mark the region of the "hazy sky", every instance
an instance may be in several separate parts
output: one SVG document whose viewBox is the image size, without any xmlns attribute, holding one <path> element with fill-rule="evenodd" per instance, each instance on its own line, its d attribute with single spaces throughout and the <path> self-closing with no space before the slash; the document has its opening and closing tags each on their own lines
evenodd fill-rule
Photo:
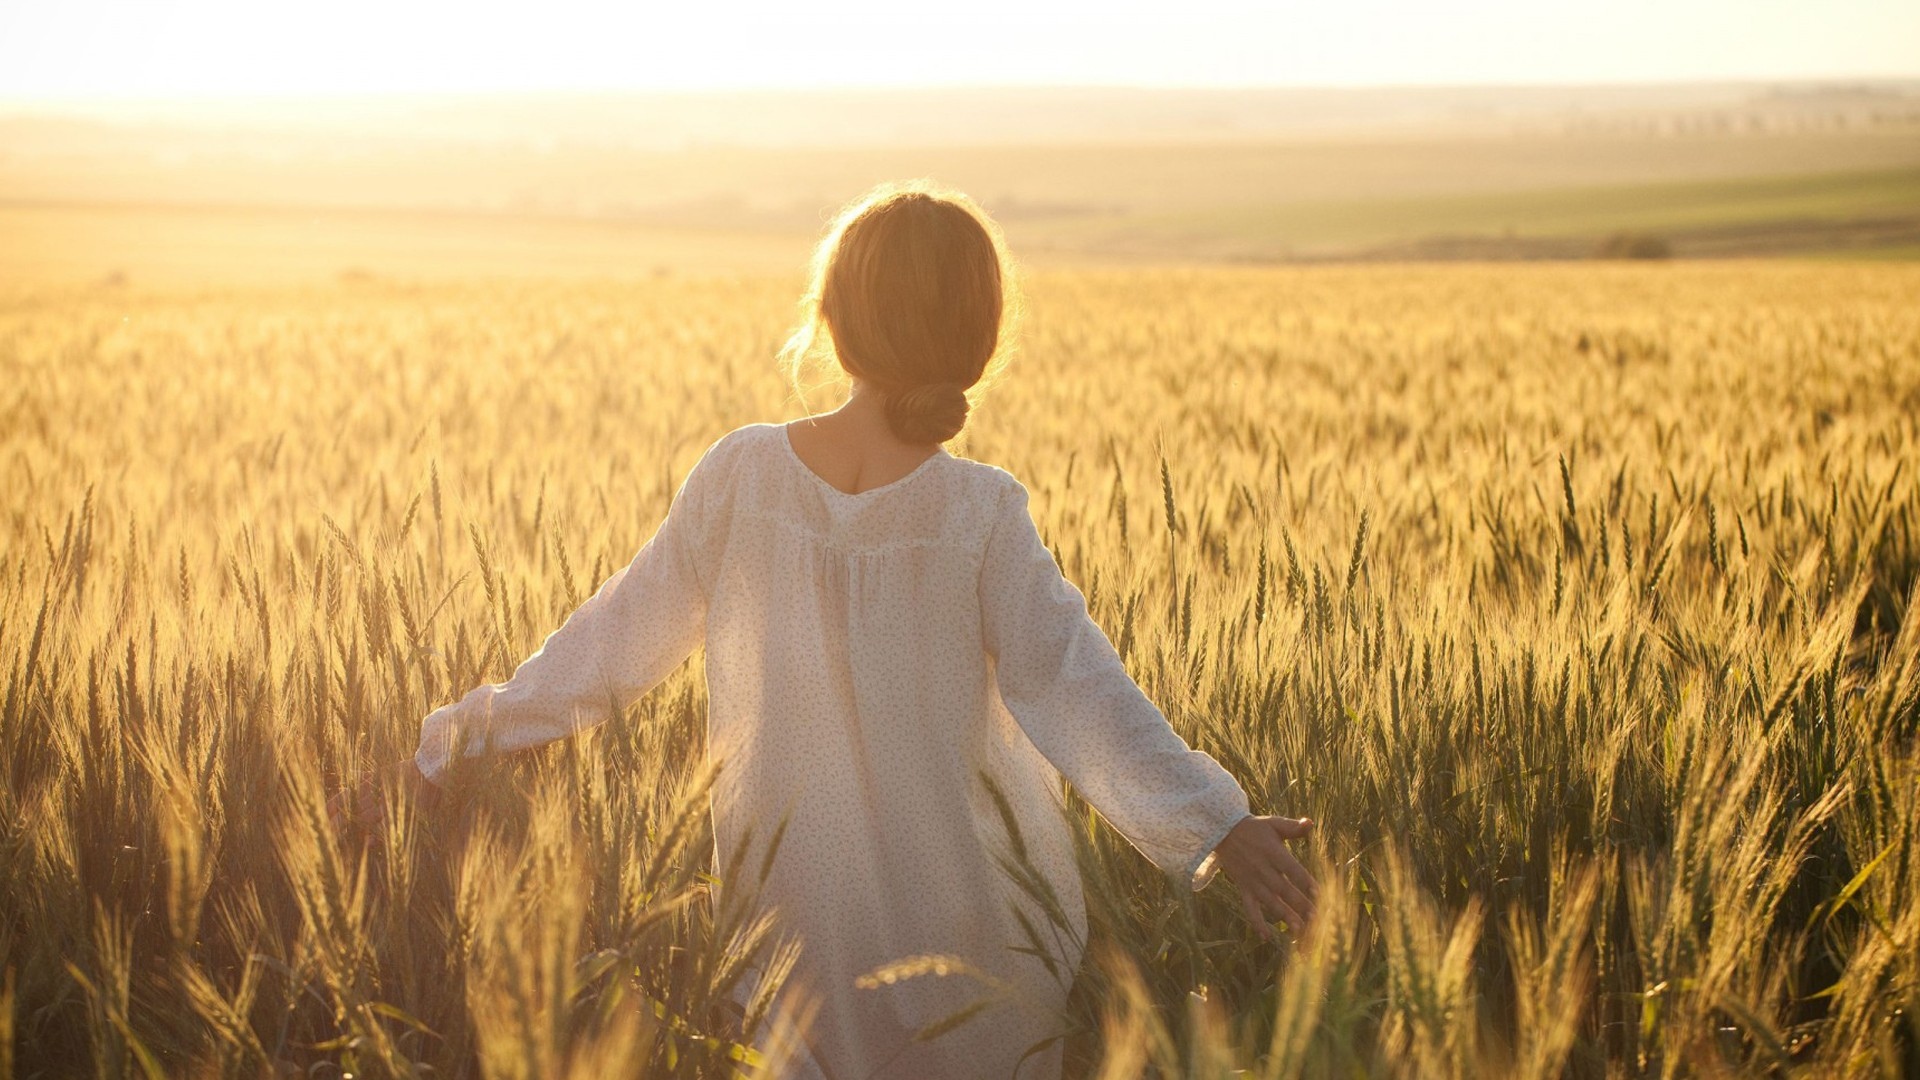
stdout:
<svg viewBox="0 0 1920 1080">
<path fill-rule="evenodd" d="M 1920 75 L 1920 0 L 1326 0 L 1298 2 L 973 0 L 965 3 L 804 0 L 781 3 L 533 0 L 508 6 L 465 1 L 337 0 L 325 4 L 245 0 L 0 0 L 0 98 L 41 100 L 149 96 L 234 96 L 555 89 L 686 89 L 947 84 L 1290 85 L 1548 83 Z"/>
</svg>

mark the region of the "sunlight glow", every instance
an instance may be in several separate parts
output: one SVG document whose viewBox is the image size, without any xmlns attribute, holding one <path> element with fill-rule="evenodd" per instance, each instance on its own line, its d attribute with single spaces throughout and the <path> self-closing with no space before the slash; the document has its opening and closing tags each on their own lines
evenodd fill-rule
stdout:
<svg viewBox="0 0 1920 1080">
<path fill-rule="evenodd" d="M 56 4 L 15 0 L 0 6 L 0 98 L 27 100 L 623 89 L 695 90 L 841 86 L 990 84 L 1225 85 L 1551 83 L 1748 78 L 1833 78 L 1920 75 L 1920 5 L 1907 0 L 1841 0 L 1819 5 L 1768 0 L 1631 0 L 1548 4 L 1511 0 L 1442 5 L 1408 0 L 1356 0 L 1344 3 L 1145 2 L 1053 3 L 989 0 L 947 5 L 825 0 L 809 3 L 598 3 L 581 0 L 507 6 L 449 2 L 260 3 L 255 0 L 64 0 Z"/>
</svg>

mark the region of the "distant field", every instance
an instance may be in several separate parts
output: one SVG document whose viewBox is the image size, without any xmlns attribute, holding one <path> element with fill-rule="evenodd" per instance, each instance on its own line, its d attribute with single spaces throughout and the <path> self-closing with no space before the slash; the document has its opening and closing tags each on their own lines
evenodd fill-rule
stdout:
<svg viewBox="0 0 1920 1080">
<path fill-rule="evenodd" d="M 14 280 L 84 282 L 116 276 L 140 282 L 317 281 L 349 274 L 419 279 L 795 272 L 834 207 L 879 180 L 924 175 L 970 192 L 1001 220 L 1019 255 L 1042 265 L 1243 261 L 1585 257 L 1605 235 L 1625 229 L 1660 233 L 1680 256 L 1830 253 L 1904 259 L 1920 241 L 1920 127 L 1771 134 L 1561 134 L 1359 137 L 1223 142 L 697 147 L 668 151 L 588 145 L 524 146 L 420 142 L 313 146 L 136 135 L 69 144 L 21 130 L 0 156 L 0 275 Z"/>
<path fill-rule="evenodd" d="M 0 279 L 43 284 L 101 283 L 178 284 L 286 283 L 394 277 L 407 280 L 597 276 L 635 278 L 663 272 L 799 272 L 808 255 L 810 236 L 573 219 L 504 215 L 332 209 L 0 204 Z"/>
<path fill-rule="evenodd" d="M 1019 255 L 1040 265 L 1122 262 L 1284 261 L 1297 259 L 1582 258 L 1610 233 L 1635 230 L 1664 237 L 1678 256 L 1800 254 L 1902 260 L 1920 255 L 1920 169 L 1791 177 L 1553 189 L 1512 193 L 1309 201 L 1179 213 L 1021 218 L 1006 223 Z M 27 282 L 227 283 L 241 281 L 575 277 L 645 277 L 665 273 L 765 273 L 800 272 L 814 238 L 812 231 L 771 227 L 734 228 L 531 215 L 326 209 L 0 204 L 0 277 Z"/>
<path fill-rule="evenodd" d="M 1670 238 L 1678 255 L 1706 255 L 1875 251 L 1888 255 L 1920 243 L 1920 168 L 1692 182 L 1574 186 L 1514 192 L 1306 201 L 1154 216 L 1091 218 L 1051 227 L 1046 239 L 1064 249 L 1088 252 L 1279 259 L 1322 256 L 1441 256 L 1452 253 L 1497 257 L 1580 257 L 1592 252 L 1598 239 L 1626 229 Z"/>
</svg>

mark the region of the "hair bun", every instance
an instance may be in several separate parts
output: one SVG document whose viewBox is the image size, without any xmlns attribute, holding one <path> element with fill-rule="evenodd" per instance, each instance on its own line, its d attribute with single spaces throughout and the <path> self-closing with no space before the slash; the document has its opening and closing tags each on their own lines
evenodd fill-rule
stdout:
<svg viewBox="0 0 1920 1080">
<path fill-rule="evenodd" d="M 955 382 L 935 382 L 888 394 L 886 414 L 895 435 L 905 442 L 917 444 L 943 443 L 957 435 L 965 424 L 969 409 L 964 387 Z"/>
</svg>

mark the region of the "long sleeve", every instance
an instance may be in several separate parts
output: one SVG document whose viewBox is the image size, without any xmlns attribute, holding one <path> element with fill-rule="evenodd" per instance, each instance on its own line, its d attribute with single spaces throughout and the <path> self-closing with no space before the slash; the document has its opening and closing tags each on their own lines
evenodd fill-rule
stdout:
<svg viewBox="0 0 1920 1080">
<path fill-rule="evenodd" d="M 1007 487 L 986 549 L 980 585 L 983 627 L 1003 702 L 1035 746 L 1122 835 L 1158 867 L 1202 890 L 1219 869 L 1212 851 L 1235 824 L 1249 813 L 1247 796 L 1239 784 L 1213 757 L 1189 747 L 1131 678 L 1107 637 L 1090 617 L 1082 594 L 1063 575 L 1032 522 L 1025 488 L 1015 483 Z"/>
<path fill-rule="evenodd" d="M 428 779 L 438 781 L 453 757 L 514 750 L 546 743 L 603 722 L 639 698 L 683 662 L 704 636 L 706 603 L 691 553 L 697 546 L 698 495 L 694 478 L 701 470 L 697 465 L 675 496 L 663 524 L 630 563 L 616 571 L 503 683 L 482 686 L 425 717 L 414 762 Z"/>
</svg>

